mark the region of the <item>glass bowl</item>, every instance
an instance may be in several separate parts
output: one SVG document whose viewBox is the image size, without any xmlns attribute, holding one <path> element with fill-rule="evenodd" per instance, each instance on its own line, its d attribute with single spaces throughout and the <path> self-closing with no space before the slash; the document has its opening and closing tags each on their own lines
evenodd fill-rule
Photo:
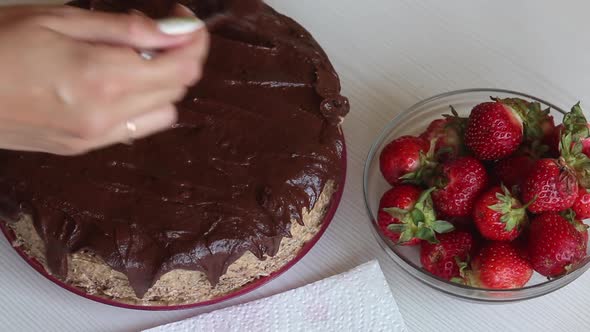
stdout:
<svg viewBox="0 0 590 332">
<path fill-rule="evenodd" d="M 398 246 L 380 232 L 377 223 L 378 204 L 382 194 L 391 187 L 382 176 L 379 167 L 379 156 L 383 148 L 392 140 L 403 135 L 418 135 L 423 132 L 431 121 L 441 118 L 443 114 L 450 114 L 450 104 L 454 107 L 461 116 L 467 116 L 472 108 L 479 103 L 489 100 L 490 96 L 504 98 L 520 98 L 541 103 L 544 108 L 549 107 L 556 123 L 561 123 L 564 113 L 562 109 L 541 99 L 522 93 L 498 89 L 469 89 L 450 92 L 438 95 L 417 103 L 397 116 L 387 125 L 371 148 L 366 161 L 363 177 L 363 187 L 365 203 L 371 227 L 377 241 L 391 259 L 405 271 L 423 283 L 442 292 L 464 299 L 487 302 L 504 302 L 524 300 L 541 296 L 554 291 L 570 283 L 584 273 L 590 266 L 590 260 L 588 256 L 578 264 L 566 275 L 549 280 L 535 272 L 528 284 L 523 288 L 500 290 L 478 288 L 457 284 L 434 276 L 421 267 L 419 255 L 419 247 Z"/>
</svg>

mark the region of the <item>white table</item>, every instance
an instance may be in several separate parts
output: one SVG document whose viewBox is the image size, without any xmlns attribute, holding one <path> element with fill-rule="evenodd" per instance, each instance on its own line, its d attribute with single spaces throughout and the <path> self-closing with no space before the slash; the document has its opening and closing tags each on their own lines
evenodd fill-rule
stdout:
<svg viewBox="0 0 590 332">
<path fill-rule="evenodd" d="M 579 100 L 590 110 L 590 45 L 587 38 L 590 22 L 587 18 L 590 5 L 587 1 L 495 1 L 355 0 L 271 0 L 271 5 L 295 18 L 312 32 L 331 57 L 341 76 L 345 95 L 351 98 L 352 110 L 344 125 L 348 148 L 348 178 L 342 203 L 332 225 L 310 254 L 289 271 L 266 286 L 236 300 L 200 309 L 171 312 L 147 312 L 118 309 L 84 299 L 63 290 L 41 277 L 19 258 L 4 239 L 0 239 L 0 331 L 130 331 L 153 326 L 278 293 L 349 269 L 375 257 L 379 259 L 410 331 L 584 331 L 590 329 L 590 272 L 561 290 L 541 298 L 518 303 L 499 305 L 474 304 L 455 299 L 427 287 L 407 275 L 387 257 L 372 238 L 362 202 L 361 173 L 366 154 L 375 137 L 387 121 L 413 103 L 440 92 L 471 87 L 498 87 L 528 92 L 567 108 Z"/>
</svg>

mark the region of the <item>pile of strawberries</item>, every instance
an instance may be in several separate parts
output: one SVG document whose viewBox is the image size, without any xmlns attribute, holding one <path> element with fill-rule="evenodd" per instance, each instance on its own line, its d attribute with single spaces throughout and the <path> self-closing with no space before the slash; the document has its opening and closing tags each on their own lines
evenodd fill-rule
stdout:
<svg viewBox="0 0 590 332">
<path fill-rule="evenodd" d="M 377 221 L 383 234 L 396 243 L 402 245 L 419 245 L 422 267 L 438 277 L 475 287 L 501 289 L 523 287 L 530 279 L 534 271 L 549 278 L 565 274 L 586 256 L 588 238 L 587 227 L 582 220 L 590 218 L 590 128 L 578 102 L 564 118 L 563 124 L 556 126 L 548 109 L 543 109 L 539 103 L 516 99 L 493 98 L 490 102 L 481 103 L 473 108 L 468 118 L 461 118 L 451 106 L 451 114 L 432 122 L 419 137 L 405 136 L 395 139 L 384 148 L 380 156 L 380 168 L 383 176 L 393 186 L 381 197 Z"/>
</svg>

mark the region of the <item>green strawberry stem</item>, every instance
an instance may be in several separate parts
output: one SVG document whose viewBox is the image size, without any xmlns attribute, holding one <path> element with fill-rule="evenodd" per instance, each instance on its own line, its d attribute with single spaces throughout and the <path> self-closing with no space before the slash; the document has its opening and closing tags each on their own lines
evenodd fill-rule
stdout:
<svg viewBox="0 0 590 332">
<path fill-rule="evenodd" d="M 469 266 L 470 258 L 468 255 L 465 261 L 463 261 L 457 256 L 454 257 L 456 263 L 459 268 L 459 277 L 454 277 L 450 279 L 450 281 L 459 284 L 464 285 L 468 285 L 468 277 L 470 273 Z"/>
<path fill-rule="evenodd" d="M 434 169 L 437 167 L 438 163 L 435 157 L 435 151 L 436 143 L 437 139 L 432 139 L 430 143 L 429 151 L 425 154 L 422 152 L 420 152 L 419 159 L 419 166 L 417 170 L 413 172 L 404 175 L 400 178 L 404 183 L 408 183 L 417 185 L 421 185 L 425 183 L 425 179 L 432 177 Z"/>
<path fill-rule="evenodd" d="M 422 193 L 412 208 L 407 210 L 396 208 L 384 208 L 383 210 L 399 220 L 402 223 L 389 225 L 388 229 L 393 232 L 401 234 L 397 244 L 402 244 L 411 240 L 417 238 L 433 243 L 438 243 L 436 237 L 436 233 L 445 233 L 454 230 L 454 226 L 447 221 L 437 220 L 432 201 L 431 194 L 436 188 L 430 188 Z"/>
<path fill-rule="evenodd" d="M 581 138 L 585 138 L 590 137 L 590 130 L 588 127 L 588 123 L 579 102 L 572 107 L 570 112 L 565 115 L 563 120 L 564 132 L 561 134 L 564 135 L 571 134 L 574 139 L 577 140 Z"/>
<path fill-rule="evenodd" d="M 451 113 L 452 114 L 444 114 L 443 117 L 450 120 L 448 124 L 445 126 L 455 128 L 460 136 L 462 137 L 466 129 L 468 121 L 468 118 L 461 117 L 456 110 L 452 105 L 450 105 Z"/>
<path fill-rule="evenodd" d="M 503 193 L 497 193 L 496 197 L 500 203 L 487 207 L 494 211 L 501 213 L 502 215 L 500 219 L 505 225 L 505 231 L 512 231 L 515 227 L 520 226 L 527 221 L 528 218 L 526 209 L 537 199 L 535 197 L 525 205 L 518 208 L 514 207 L 519 204 L 517 199 L 513 197 L 509 190 L 501 183 L 501 186 Z"/>
<path fill-rule="evenodd" d="M 541 159 L 550 149 L 551 148 L 547 145 L 542 143 L 541 140 L 535 140 L 529 145 L 531 146 L 523 146 L 520 150 L 520 152 L 531 157 L 532 158 L 536 160 Z"/>
<path fill-rule="evenodd" d="M 583 153 L 583 146 L 579 139 L 575 140 L 571 132 L 564 132 L 561 137 L 560 147 L 561 153 L 561 159 L 564 164 L 572 170 L 574 171 L 579 182 L 584 188 L 590 188 L 590 158 Z"/>
<path fill-rule="evenodd" d="M 569 222 L 573 224 L 576 220 L 576 214 L 571 208 L 560 212 L 559 214 L 565 219 Z"/>
<path fill-rule="evenodd" d="M 574 212 L 571 208 L 566 210 L 559 213 L 560 215 L 576 228 L 576 230 L 580 232 L 584 232 L 588 230 L 589 226 L 582 222 L 578 220 L 575 212 Z"/>
</svg>

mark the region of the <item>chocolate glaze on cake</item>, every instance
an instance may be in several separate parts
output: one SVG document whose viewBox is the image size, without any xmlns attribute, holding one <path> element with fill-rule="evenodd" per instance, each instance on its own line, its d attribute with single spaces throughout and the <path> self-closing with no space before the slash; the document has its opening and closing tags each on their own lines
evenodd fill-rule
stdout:
<svg viewBox="0 0 590 332">
<path fill-rule="evenodd" d="M 112 268 L 125 274 L 138 297 L 142 297 L 160 276 L 174 269 L 203 271 L 213 286 L 230 265 L 249 250 L 260 259 L 276 254 L 283 237 L 290 236 L 291 219 L 301 222 L 301 209 L 311 210 L 329 180 L 338 185 L 341 178 L 343 142 L 338 124 L 349 109 L 347 98 L 341 97 L 339 79 L 327 57 L 309 33 L 292 20 L 264 5 L 256 15 L 215 27 L 211 37 L 211 50 L 202 81 L 191 89 L 179 106 L 179 122 L 170 130 L 136 142 L 132 146 L 118 145 L 75 157 L 63 157 L 46 154 L 0 151 L 0 209 L 16 218 L 19 213 L 32 214 L 37 231 L 45 243 L 48 268 L 52 273 L 63 278 L 67 272 L 67 254 L 87 249 L 100 256 Z M 77 1 L 78 6 L 103 10 L 126 11 L 141 1 Z M 193 1 L 186 4 L 204 18 L 215 13 L 210 1 Z M 134 6 L 155 17 L 164 16 L 169 7 L 155 1 L 149 6 Z M 20 206 L 20 211 L 11 208 L 12 202 Z"/>
</svg>

